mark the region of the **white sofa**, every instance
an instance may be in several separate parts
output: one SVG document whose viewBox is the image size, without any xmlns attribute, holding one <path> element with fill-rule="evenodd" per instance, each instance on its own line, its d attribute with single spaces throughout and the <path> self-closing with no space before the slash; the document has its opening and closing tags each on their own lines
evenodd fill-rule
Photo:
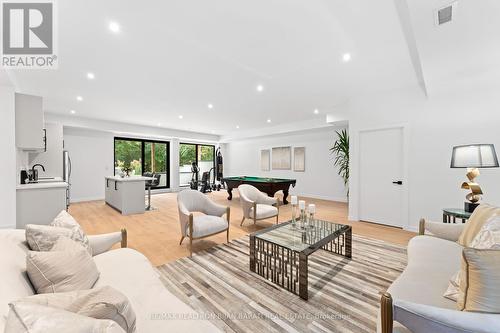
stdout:
<svg viewBox="0 0 500 333">
<path fill-rule="evenodd" d="M 442 296 L 447 289 L 450 278 L 460 269 L 463 247 L 456 242 L 462 231 L 465 224 L 447 224 L 420 220 L 420 235 L 410 240 L 407 250 L 408 254 L 408 263 L 403 273 L 399 276 L 382 296 L 378 324 L 378 332 L 383 333 L 431 333 L 500 333 L 500 314 L 492 314 L 457 311 L 457 303 Z"/>
<path fill-rule="evenodd" d="M 101 276 L 94 287 L 109 285 L 125 294 L 130 301 L 137 317 L 137 332 L 221 332 L 208 321 L 198 319 L 194 310 L 170 293 L 163 285 L 158 274 L 147 259 L 140 253 L 132 249 L 124 248 L 109 250 L 113 244 L 122 241 L 122 233 L 118 232 L 110 234 L 89 237 L 94 254 L 94 259 Z M 20 229 L 12 230 L 0 230 L 0 304 L 0 332 L 4 331 L 6 317 L 9 310 L 8 303 L 33 294 L 35 294 L 25 271 L 27 245 L 25 241 L 25 231 Z M 123 239 L 122 246 L 126 245 L 127 240 Z"/>
</svg>

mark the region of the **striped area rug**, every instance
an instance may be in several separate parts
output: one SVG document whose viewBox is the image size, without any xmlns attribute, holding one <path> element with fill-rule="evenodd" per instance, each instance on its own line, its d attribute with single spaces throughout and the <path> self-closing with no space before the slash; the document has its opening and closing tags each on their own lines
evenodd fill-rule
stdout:
<svg viewBox="0 0 500 333">
<path fill-rule="evenodd" d="M 398 277 L 406 265 L 406 248 L 381 241 L 353 235 L 353 256 L 352 260 L 321 250 L 309 256 L 309 300 L 305 301 L 296 295 L 284 290 L 249 270 L 249 237 L 244 237 L 195 254 L 192 258 L 183 258 L 157 268 L 167 289 L 225 332 L 375 332 L 381 290 L 385 291 L 394 279 Z"/>
</svg>

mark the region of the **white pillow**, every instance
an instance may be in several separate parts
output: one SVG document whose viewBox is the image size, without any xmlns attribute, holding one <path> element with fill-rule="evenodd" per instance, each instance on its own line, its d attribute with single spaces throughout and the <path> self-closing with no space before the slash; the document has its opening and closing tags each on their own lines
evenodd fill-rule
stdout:
<svg viewBox="0 0 500 333">
<path fill-rule="evenodd" d="M 72 239 L 78 242 L 81 242 L 82 244 L 89 252 L 92 256 L 92 251 L 89 240 L 87 236 L 79 224 L 66 210 L 62 210 L 54 219 L 50 224 L 51 226 L 64 228 L 72 230 Z"/>
<path fill-rule="evenodd" d="M 117 290 L 109 286 L 105 286 L 97 288 L 70 292 L 33 295 L 23 298 L 14 303 L 30 303 L 52 307 L 68 311 L 97 319 L 108 319 L 116 322 L 128 333 L 134 332 L 136 328 L 136 316 L 127 297 Z"/>
<path fill-rule="evenodd" d="M 9 304 L 10 308 L 5 327 L 5 333 L 69 333 L 87 333 L 91 332 L 108 333 L 124 333 L 123 329 L 115 322 L 111 320 L 101 320 L 80 315 L 67 311 L 36 304 L 19 302 L 20 303 Z"/>
<path fill-rule="evenodd" d="M 471 242 L 470 247 L 476 249 L 500 249 L 500 216 L 493 216 L 485 223 L 477 234 Z M 460 270 L 455 274 L 454 274 L 450 280 L 449 285 L 443 296 L 453 301 L 457 301 L 460 293 L 459 287 L 461 278 L 460 277 Z"/>
<path fill-rule="evenodd" d="M 26 225 L 25 230 L 26 240 L 31 250 L 36 251 L 50 251 L 59 237 L 64 236 L 70 238 L 75 241 L 80 243 L 87 250 L 90 255 L 92 255 L 92 249 L 88 238 L 81 227 L 72 216 L 65 211 L 61 211 L 49 225 L 40 225 L 30 224 Z"/>
<path fill-rule="evenodd" d="M 66 237 L 60 237 L 52 249 L 45 252 L 31 251 L 27 254 L 26 261 L 26 269 L 30 280 L 37 293 L 48 293 L 63 292 L 87 289 L 91 289 L 99 277 L 99 272 L 95 264 L 93 259 L 85 249 L 78 243 Z"/>
<path fill-rule="evenodd" d="M 47 226 L 49 225 L 42 225 L 28 224 L 25 228 L 25 234 L 26 240 L 29 246 L 32 251 L 50 251 L 61 236 L 71 238 L 72 234 L 71 230 L 66 228 Z"/>
</svg>

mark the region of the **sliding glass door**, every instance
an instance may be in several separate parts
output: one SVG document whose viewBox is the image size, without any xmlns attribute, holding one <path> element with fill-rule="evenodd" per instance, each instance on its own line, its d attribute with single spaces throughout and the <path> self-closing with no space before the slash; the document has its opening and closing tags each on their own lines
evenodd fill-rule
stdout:
<svg viewBox="0 0 500 333">
<path fill-rule="evenodd" d="M 192 162 L 196 163 L 200 169 L 198 179 L 201 180 L 203 173 L 210 171 L 215 165 L 215 146 L 211 145 L 205 145 L 186 143 L 180 143 L 179 148 L 179 168 L 180 186 L 189 186 L 192 177 L 191 166 Z M 211 178 L 212 180 L 214 170 L 212 170 L 211 173 Z"/>
<path fill-rule="evenodd" d="M 127 138 L 115 138 L 114 142 L 115 160 L 115 175 L 122 173 L 125 168 L 131 168 L 130 174 L 137 176 L 154 173 L 160 175 L 160 184 L 157 188 L 169 188 L 170 184 L 169 173 L 169 142 L 147 140 Z"/>
</svg>

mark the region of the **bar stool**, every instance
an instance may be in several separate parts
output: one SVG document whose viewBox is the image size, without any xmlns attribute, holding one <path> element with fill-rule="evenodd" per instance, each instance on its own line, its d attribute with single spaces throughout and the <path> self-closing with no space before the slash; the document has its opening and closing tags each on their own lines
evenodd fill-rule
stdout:
<svg viewBox="0 0 500 333">
<path fill-rule="evenodd" d="M 151 180 L 147 180 L 145 183 L 145 186 L 148 192 L 148 203 L 145 209 L 146 211 L 150 211 L 155 210 L 155 208 L 151 206 L 151 189 L 159 186 L 160 182 L 161 174 L 145 173 L 144 172 L 144 177 L 151 177 L 155 179 Z"/>
</svg>

